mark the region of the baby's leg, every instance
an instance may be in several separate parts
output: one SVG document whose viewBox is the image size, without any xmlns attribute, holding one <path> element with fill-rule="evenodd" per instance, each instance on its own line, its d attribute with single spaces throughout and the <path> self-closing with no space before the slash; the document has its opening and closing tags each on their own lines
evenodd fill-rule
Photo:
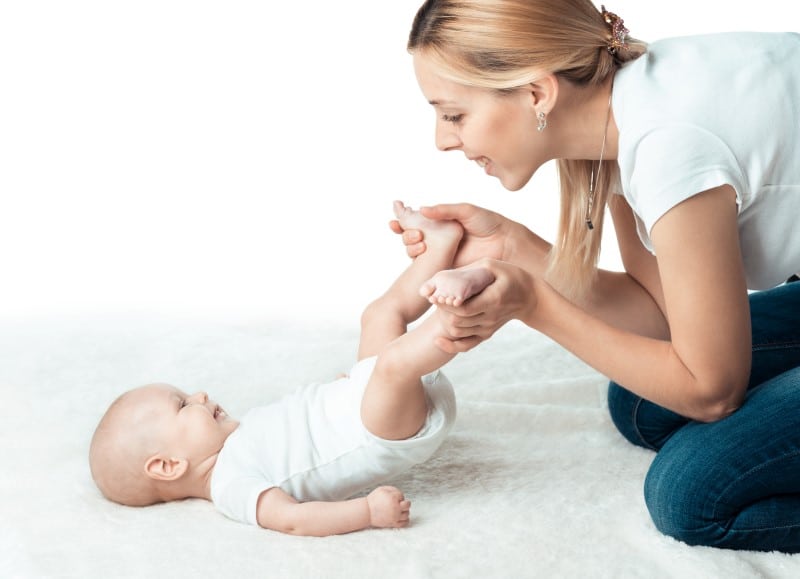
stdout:
<svg viewBox="0 0 800 579">
<path fill-rule="evenodd" d="M 428 403 L 420 377 L 439 368 L 454 356 L 438 349 L 434 340 L 444 333 L 438 315 L 430 316 L 407 334 L 407 325 L 418 319 L 431 305 L 419 294 L 419 286 L 438 271 L 450 268 L 463 233 L 461 225 L 454 221 L 433 221 L 395 201 L 394 210 L 397 218 L 404 228 L 421 229 L 425 235 L 427 250 L 415 259 L 407 269 L 399 276 L 386 293 L 368 306 L 362 315 L 362 330 L 359 351 L 359 359 L 377 354 L 376 364 L 367 384 L 362 402 L 361 414 L 364 425 L 375 435 L 387 439 L 398 440 L 413 436 L 423 425 L 428 413 Z"/>
<path fill-rule="evenodd" d="M 438 315 L 435 312 L 416 327 L 385 346 L 378 355 L 375 367 L 368 381 L 362 401 L 361 412 L 362 421 L 366 428 L 376 436 L 391 440 L 402 440 L 415 435 L 424 424 L 428 414 L 428 404 L 421 377 L 440 368 L 455 356 L 438 349 L 435 343 L 437 337 L 445 334 Z"/>
<path fill-rule="evenodd" d="M 424 232 L 427 246 L 426 252 L 416 258 L 396 280 L 384 294 L 366 307 L 361 317 L 361 336 L 358 359 L 362 359 L 377 354 L 382 347 L 406 332 L 408 324 L 416 320 L 430 307 L 430 303 L 419 294 L 419 287 L 438 271 L 452 267 L 453 260 L 464 230 L 457 221 L 435 221 L 427 219 L 418 212 L 407 207 L 400 202 L 395 202 L 394 207 L 395 216 L 405 228 L 419 229 Z"/>
<path fill-rule="evenodd" d="M 462 268 L 437 272 L 434 276 L 423 284 L 420 289 L 420 294 L 434 304 L 444 304 L 458 307 L 471 297 L 479 293 L 494 281 L 494 275 L 486 268 L 477 266 L 473 267 L 469 266 Z"/>
</svg>

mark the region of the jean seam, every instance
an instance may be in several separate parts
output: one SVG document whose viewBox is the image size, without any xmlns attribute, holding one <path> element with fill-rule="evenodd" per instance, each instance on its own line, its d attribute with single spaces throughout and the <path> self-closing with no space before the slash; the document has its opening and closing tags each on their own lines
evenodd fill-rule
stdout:
<svg viewBox="0 0 800 579">
<path fill-rule="evenodd" d="M 768 342 L 761 344 L 752 344 L 752 351 L 757 351 L 769 349 L 787 349 L 796 347 L 800 346 L 800 342 L 796 341 L 790 341 L 786 342 Z"/>
<path fill-rule="evenodd" d="M 635 432 L 639 439 L 643 444 L 647 448 L 651 450 L 657 451 L 657 448 L 645 439 L 638 426 L 638 412 L 641 405 L 644 402 L 644 398 L 639 397 L 634 406 L 632 410 L 631 417 L 632 424 Z"/>
<path fill-rule="evenodd" d="M 729 491 L 734 486 L 744 479 L 748 477 L 752 474 L 767 467 L 777 462 L 787 459 L 796 457 L 800 454 L 800 450 L 795 450 L 762 463 L 750 469 L 734 480 L 726 487 L 720 493 L 714 504 L 713 511 L 714 519 L 717 519 L 718 504 Z M 772 527 L 753 529 L 747 529 L 732 531 L 739 533 L 743 532 L 758 531 L 794 528 L 800 528 L 800 522 L 799 524 L 785 525 L 778 527 Z M 730 528 L 724 525 L 719 522 L 715 521 L 718 527 L 728 532 Z"/>
</svg>

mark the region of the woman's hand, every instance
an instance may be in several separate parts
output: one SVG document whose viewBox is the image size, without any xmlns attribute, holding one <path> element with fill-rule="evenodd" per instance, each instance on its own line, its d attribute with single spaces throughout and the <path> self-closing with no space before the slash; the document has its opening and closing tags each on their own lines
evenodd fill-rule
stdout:
<svg viewBox="0 0 800 579">
<path fill-rule="evenodd" d="M 455 220 L 461 223 L 465 231 L 453 266 L 458 267 L 472 263 L 481 258 L 507 259 L 507 246 L 509 234 L 516 223 L 497 213 L 468 203 L 444 204 L 420 208 L 420 212 L 426 217 L 435 220 Z M 393 232 L 401 234 L 409 257 L 414 258 L 426 251 L 423 233 L 418 230 L 403 230 L 398 221 L 394 220 L 389 223 Z"/>
<path fill-rule="evenodd" d="M 438 305 L 436 315 L 438 316 L 446 335 L 437 339 L 436 346 L 447 353 L 454 354 L 468 351 L 494 334 L 499 328 L 512 319 L 518 319 L 533 327 L 538 302 L 535 279 L 528 271 L 507 262 L 484 258 L 468 267 L 486 267 L 496 279 L 482 291 L 458 307 Z"/>
</svg>

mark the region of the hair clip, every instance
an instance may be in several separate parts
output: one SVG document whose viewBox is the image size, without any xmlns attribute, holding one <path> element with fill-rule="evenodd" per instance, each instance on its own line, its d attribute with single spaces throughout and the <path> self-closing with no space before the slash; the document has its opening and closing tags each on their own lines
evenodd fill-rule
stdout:
<svg viewBox="0 0 800 579">
<path fill-rule="evenodd" d="M 601 5 L 601 13 L 605 21 L 611 28 L 611 36 L 608 42 L 607 49 L 613 56 L 619 49 L 623 49 L 627 47 L 626 38 L 629 32 L 628 28 L 624 28 L 624 20 L 614 13 L 607 11 L 604 5 Z"/>
</svg>

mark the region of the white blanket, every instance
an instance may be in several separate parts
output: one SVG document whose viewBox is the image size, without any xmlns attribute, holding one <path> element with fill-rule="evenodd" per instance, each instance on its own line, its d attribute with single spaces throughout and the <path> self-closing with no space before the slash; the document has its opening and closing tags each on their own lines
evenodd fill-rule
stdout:
<svg viewBox="0 0 800 579">
<path fill-rule="evenodd" d="M 376 578 L 664 577 L 787 578 L 800 576 L 800 558 L 778 553 L 738 552 L 687 546 L 656 532 L 643 503 L 642 484 L 653 453 L 629 445 L 614 430 L 605 407 L 606 380 L 541 335 L 511 324 L 488 342 L 451 362 L 445 369 L 456 389 L 460 413 L 451 436 L 430 461 L 394 481 L 412 500 L 412 526 L 401 530 L 372 530 L 325 538 L 294 537 L 229 521 L 202 499 L 138 509 L 118 506 L 103 499 L 92 483 L 85 456 L 95 424 L 110 401 L 124 389 L 155 380 L 172 382 L 189 391 L 205 389 L 235 416 L 256 404 L 268 401 L 304 382 L 327 380 L 353 362 L 358 335 L 356 326 L 329 324 L 322 327 L 265 320 L 246 322 L 130 316 L 109 318 L 5 320 L 0 328 L 0 389 L 4 413 L 0 428 L 0 443 L 5 459 L 0 484 L 0 577 L 167 577 Z"/>
</svg>

